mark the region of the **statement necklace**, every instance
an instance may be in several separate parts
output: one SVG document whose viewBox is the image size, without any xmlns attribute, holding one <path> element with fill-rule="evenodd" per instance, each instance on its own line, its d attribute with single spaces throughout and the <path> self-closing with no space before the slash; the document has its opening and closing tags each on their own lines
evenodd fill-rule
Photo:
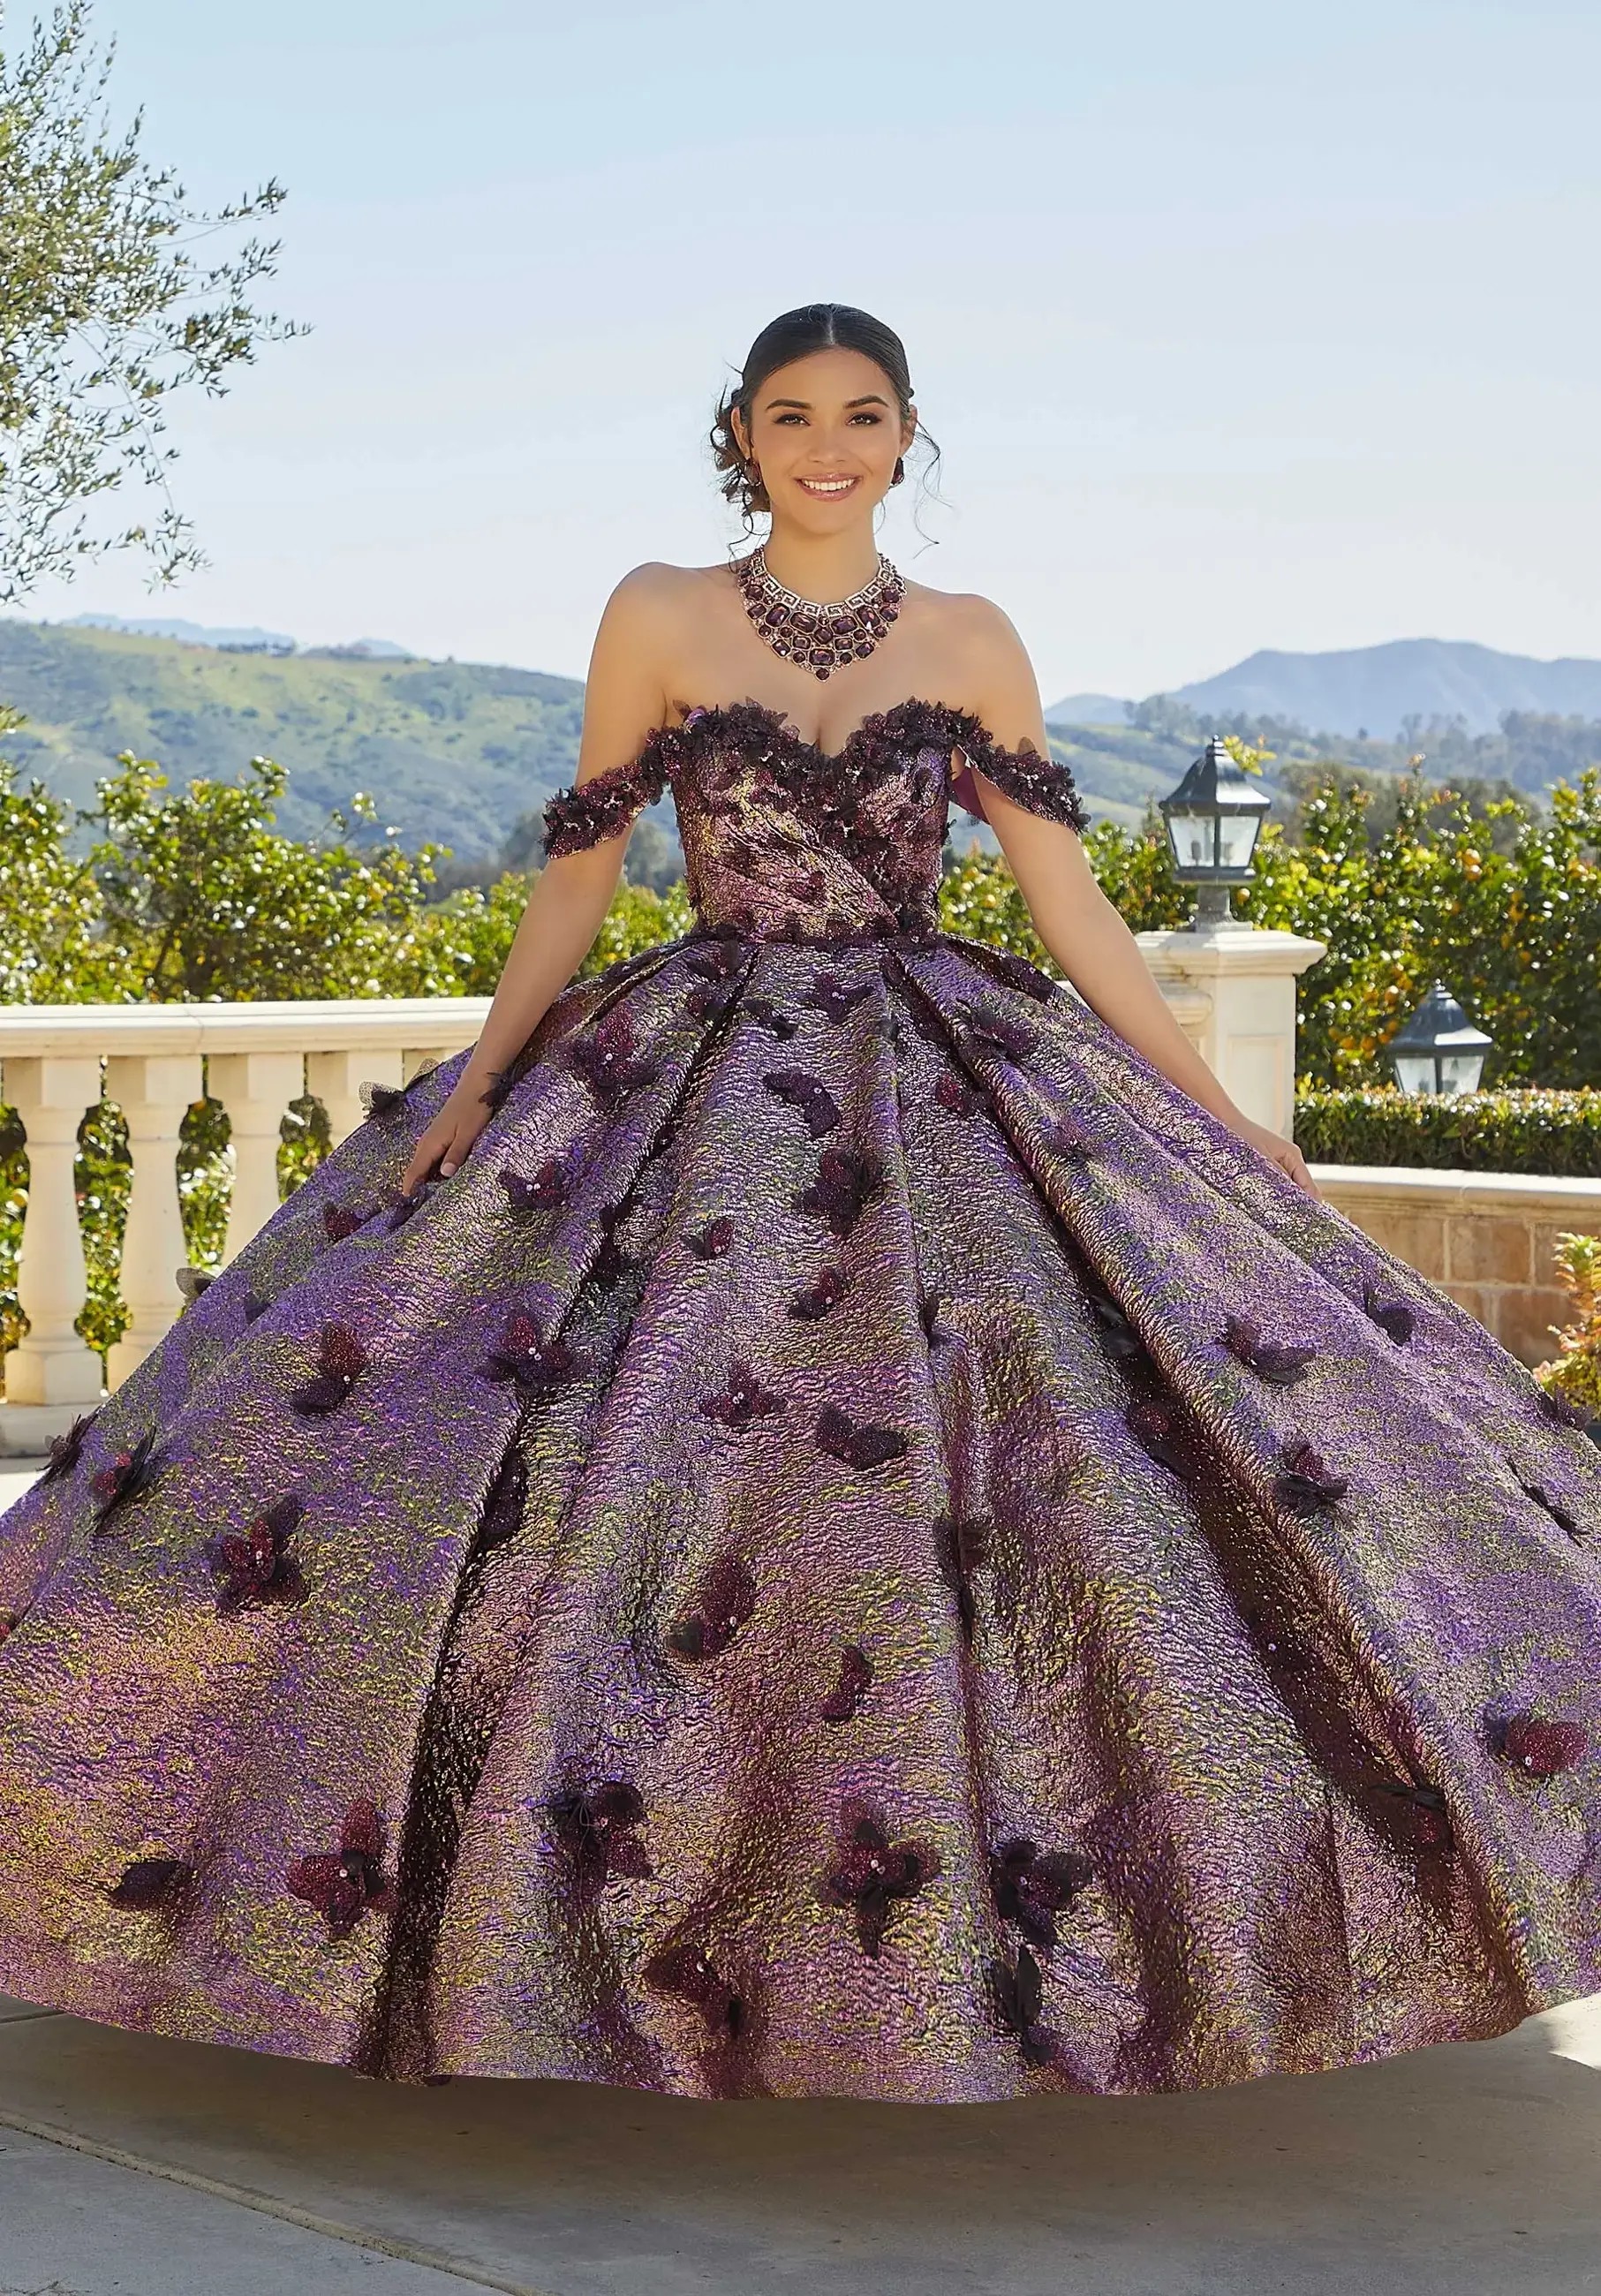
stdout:
<svg viewBox="0 0 1601 2296">
<path fill-rule="evenodd" d="M 759 636 L 781 656 L 809 669 L 821 680 L 853 660 L 868 657 L 897 619 L 904 594 L 904 581 L 892 563 L 881 552 L 875 574 L 865 586 L 849 598 L 830 604 L 806 599 L 784 586 L 768 570 L 764 545 L 735 562 L 735 568 L 745 609 Z"/>
</svg>

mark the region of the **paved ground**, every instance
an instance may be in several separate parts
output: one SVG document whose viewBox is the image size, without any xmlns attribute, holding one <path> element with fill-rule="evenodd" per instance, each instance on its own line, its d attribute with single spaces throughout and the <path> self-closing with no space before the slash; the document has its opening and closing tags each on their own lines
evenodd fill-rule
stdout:
<svg viewBox="0 0 1601 2296">
<path fill-rule="evenodd" d="M 434 2089 L 389 2088 L 328 2069 L 130 2035 L 0 2002 L 0 2296 L 438 2296 L 474 2285 L 529 2296 L 1601 2296 L 1601 1997 L 1531 2021 L 1504 2041 L 1417 2053 L 1363 2070 L 1148 2101 L 1054 2099 L 993 2107 L 919 2108 L 833 2103 L 701 2104 L 577 2085 L 456 2082 Z M 0 1475 L 1 1506 L 27 1480 Z"/>
</svg>

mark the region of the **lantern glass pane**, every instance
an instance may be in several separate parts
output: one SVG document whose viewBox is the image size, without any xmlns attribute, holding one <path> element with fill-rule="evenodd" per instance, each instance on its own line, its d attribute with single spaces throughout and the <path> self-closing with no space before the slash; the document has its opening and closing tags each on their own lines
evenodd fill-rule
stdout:
<svg viewBox="0 0 1601 2296">
<path fill-rule="evenodd" d="M 1208 816 L 1170 815 L 1168 823 L 1170 840 L 1175 861 L 1182 866 L 1214 867 L 1216 863 L 1213 832 L 1214 818 Z"/>
<path fill-rule="evenodd" d="M 1219 824 L 1222 861 L 1229 868 L 1242 868 L 1249 865 L 1260 824 L 1260 816 L 1221 816 Z"/>
<path fill-rule="evenodd" d="M 1433 1093 L 1435 1089 L 1435 1065 L 1433 1054 L 1398 1054 L 1392 1057 L 1398 1084 L 1402 1091 L 1413 1094 Z"/>
<path fill-rule="evenodd" d="M 1481 1053 L 1462 1052 L 1440 1055 L 1441 1093 L 1451 1095 L 1475 1091 L 1478 1087 L 1484 1055 Z"/>
</svg>

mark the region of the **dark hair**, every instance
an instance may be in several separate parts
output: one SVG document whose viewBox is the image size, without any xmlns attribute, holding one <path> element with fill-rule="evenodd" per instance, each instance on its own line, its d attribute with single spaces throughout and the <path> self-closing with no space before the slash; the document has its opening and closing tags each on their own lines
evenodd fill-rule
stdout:
<svg viewBox="0 0 1601 2296">
<path fill-rule="evenodd" d="M 886 324 L 858 308 L 834 303 L 813 303 L 781 315 L 761 330 L 750 348 L 738 382 L 726 391 L 717 408 L 710 437 L 723 495 L 739 509 L 748 531 L 757 512 L 770 512 L 771 504 L 762 482 L 749 476 L 750 466 L 735 436 L 732 418 L 737 409 L 749 434 L 751 407 L 759 387 L 777 370 L 821 348 L 838 347 L 858 351 L 877 364 L 891 382 L 903 421 L 913 413 L 913 392 L 906 351 L 899 337 Z M 919 422 L 916 436 L 930 452 L 923 479 L 939 462 L 939 447 Z"/>
</svg>

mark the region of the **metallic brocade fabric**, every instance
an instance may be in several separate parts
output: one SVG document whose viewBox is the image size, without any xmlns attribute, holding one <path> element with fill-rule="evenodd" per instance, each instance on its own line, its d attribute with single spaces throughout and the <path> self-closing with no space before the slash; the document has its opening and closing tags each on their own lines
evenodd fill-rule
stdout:
<svg viewBox="0 0 1601 2296">
<path fill-rule="evenodd" d="M 1601 1808 L 1597 1764 L 1601 1459 L 1589 1434 L 1469 1315 L 1203 1111 L 1063 984 L 936 926 L 934 892 L 957 747 L 1006 793 L 1060 822 L 1084 819 L 1066 772 L 929 704 L 904 704 L 830 758 L 752 703 L 698 713 L 628 767 L 552 801 L 553 850 L 608 836 L 670 783 L 701 922 L 690 935 L 571 984 L 538 1024 L 463 1170 L 401 1201 L 397 1181 L 465 1055 L 393 1095 L 289 1199 L 0 1524 L 0 1991 L 130 2028 L 335 2062 L 376 2078 L 566 2076 L 699 2096 L 841 2095 L 932 2102 L 1201 2087 L 1503 2031 L 1536 2009 L 1601 1988 Z"/>
</svg>

